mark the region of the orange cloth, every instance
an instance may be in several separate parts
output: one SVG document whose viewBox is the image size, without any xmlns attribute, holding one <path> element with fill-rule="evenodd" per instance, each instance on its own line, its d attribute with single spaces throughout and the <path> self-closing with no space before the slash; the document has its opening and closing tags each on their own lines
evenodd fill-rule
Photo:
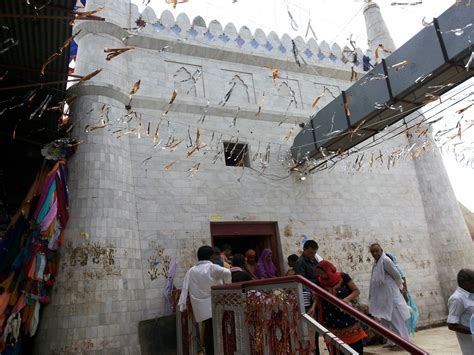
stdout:
<svg viewBox="0 0 474 355">
<path fill-rule="evenodd" d="M 335 335 L 345 343 L 349 345 L 357 342 L 367 337 L 368 336 L 363 330 L 360 325 L 358 322 L 351 327 L 341 329 L 329 328 L 328 329 L 329 331 Z"/>
<path fill-rule="evenodd" d="M 22 310 L 26 305 L 26 294 L 24 293 L 22 293 L 15 306 L 13 310 L 13 312 L 18 312 Z"/>
<path fill-rule="evenodd" d="M 11 294 L 5 290 L 0 296 L 0 314 L 3 314 L 5 311 L 8 305 L 10 298 Z"/>
<path fill-rule="evenodd" d="M 3 288 L 6 293 L 10 288 L 15 274 L 15 272 L 11 272 L 9 276 L 4 280 L 0 283 L 0 288 Z"/>
</svg>

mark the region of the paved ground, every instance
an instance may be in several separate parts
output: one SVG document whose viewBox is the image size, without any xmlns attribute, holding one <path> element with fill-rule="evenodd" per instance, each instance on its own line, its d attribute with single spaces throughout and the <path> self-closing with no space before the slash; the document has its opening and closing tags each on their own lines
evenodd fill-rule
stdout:
<svg viewBox="0 0 474 355">
<path fill-rule="evenodd" d="M 439 327 L 420 331 L 416 333 L 412 340 L 417 345 L 432 355 L 457 355 L 461 354 L 455 333 L 447 329 L 447 327 Z M 364 354 L 406 354 L 406 352 L 401 352 L 391 351 L 381 346 L 372 346 L 364 348 Z M 329 354 L 323 351 L 322 354 Z M 325 349 L 325 347 L 321 347 L 321 349 Z"/>
</svg>

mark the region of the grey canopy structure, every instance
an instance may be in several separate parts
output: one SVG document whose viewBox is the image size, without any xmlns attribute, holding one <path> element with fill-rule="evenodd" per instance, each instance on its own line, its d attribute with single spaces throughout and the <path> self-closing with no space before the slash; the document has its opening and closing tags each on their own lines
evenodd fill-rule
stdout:
<svg viewBox="0 0 474 355">
<path fill-rule="evenodd" d="M 439 96 L 472 77 L 474 72 L 465 68 L 474 48 L 474 24 L 474 6 L 454 5 L 433 21 L 433 25 L 426 27 L 397 50 L 384 59 L 363 77 L 317 113 L 312 115 L 310 120 L 295 138 L 291 150 L 292 159 L 301 164 L 305 159 L 317 159 L 324 157 L 324 151 L 333 152 L 344 152 L 378 133 L 383 129 L 399 121 L 427 103 L 432 95 Z M 379 107 L 375 109 L 375 103 L 380 103 Z"/>
</svg>

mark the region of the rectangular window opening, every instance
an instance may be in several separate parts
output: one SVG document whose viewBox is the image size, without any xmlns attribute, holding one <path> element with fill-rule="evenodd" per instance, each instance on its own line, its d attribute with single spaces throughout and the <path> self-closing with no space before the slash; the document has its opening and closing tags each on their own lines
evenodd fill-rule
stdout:
<svg viewBox="0 0 474 355">
<path fill-rule="evenodd" d="M 226 167 L 227 166 L 246 167 L 250 167 L 250 162 L 248 144 L 242 143 L 223 142 L 224 146 L 224 154 Z"/>
</svg>

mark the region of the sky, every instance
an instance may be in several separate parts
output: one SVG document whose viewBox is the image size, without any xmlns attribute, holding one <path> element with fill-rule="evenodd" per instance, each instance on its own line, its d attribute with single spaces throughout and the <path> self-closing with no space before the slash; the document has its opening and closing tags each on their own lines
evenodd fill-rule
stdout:
<svg viewBox="0 0 474 355">
<path fill-rule="evenodd" d="M 220 22 L 223 28 L 229 22 L 233 22 L 237 29 L 245 25 L 253 32 L 258 28 L 262 29 L 266 34 L 273 30 L 280 36 L 286 33 L 293 38 L 299 35 L 304 39 L 309 19 L 319 42 L 324 40 L 330 44 L 337 43 L 342 47 L 349 44 L 348 40 L 349 35 L 364 52 L 367 48 L 367 41 L 365 24 L 362 10 L 365 4 L 365 0 L 236 0 L 190 0 L 186 3 L 179 3 L 175 10 L 163 0 L 151 0 L 149 4 L 159 17 L 162 11 L 166 9 L 172 12 L 175 17 L 184 11 L 191 20 L 198 15 L 203 17 L 207 24 L 214 19 Z M 377 0 L 386 24 L 397 47 L 401 46 L 415 34 L 422 29 L 422 18 L 429 22 L 454 4 L 454 0 L 424 0 L 418 5 L 392 6 L 392 2 L 407 3 L 414 3 L 420 1 L 410 0 Z M 474 212 L 474 189 L 472 185 L 474 178 L 474 169 L 463 167 L 455 161 L 452 155 L 444 154 L 443 160 L 458 200 Z M 144 9 L 143 0 L 131 0 L 142 10 Z M 297 28 L 296 30 L 291 26 L 288 11 L 291 13 Z M 449 126 L 452 122 L 444 124 Z"/>
</svg>

